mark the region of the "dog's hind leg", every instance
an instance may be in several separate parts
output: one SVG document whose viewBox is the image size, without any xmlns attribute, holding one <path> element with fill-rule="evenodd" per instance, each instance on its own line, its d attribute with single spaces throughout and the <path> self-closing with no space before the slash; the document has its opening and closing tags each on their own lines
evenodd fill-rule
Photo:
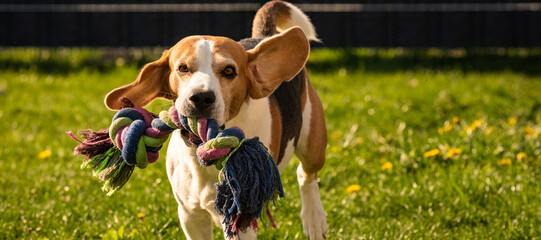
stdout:
<svg viewBox="0 0 541 240">
<path fill-rule="evenodd" d="M 327 141 L 327 134 L 322 106 L 319 98 L 310 82 L 307 79 L 307 92 L 303 112 L 303 125 L 295 153 L 300 160 L 300 164 L 297 169 L 297 176 L 300 189 L 302 205 L 301 214 L 304 232 L 310 240 L 316 240 L 326 238 L 327 225 L 326 220 L 326 215 L 321 202 L 317 178 L 317 172 L 323 167 L 325 160 L 325 152 Z"/>
</svg>

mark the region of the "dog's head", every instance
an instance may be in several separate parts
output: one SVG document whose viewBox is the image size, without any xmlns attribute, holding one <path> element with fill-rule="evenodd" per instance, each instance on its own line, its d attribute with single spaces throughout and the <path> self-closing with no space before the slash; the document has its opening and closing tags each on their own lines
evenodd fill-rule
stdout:
<svg viewBox="0 0 541 240">
<path fill-rule="evenodd" d="M 184 38 L 171 48 L 165 51 L 160 59 L 146 65 L 133 83 L 115 89 L 106 96 L 105 103 L 108 108 L 116 110 L 120 109 L 124 106 L 120 99 L 126 96 L 136 107 L 144 107 L 156 98 L 164 98 L 175 100 L 175 106 L 180 113 L 188 117 L 201 117 L 211 119 L 216 119 L 220 126 L 237 115 L 243 102 L 250 98 L 257 99 L 269 96 L 282 82 L 290 80 L 303 68 L 309 53 L 309 44 L 304 34 L 300 28 L 294 27 L 280 34 L 263 40 L 254 48 L 247 51 L 238 43 L 228 38 L 207 36 L 193 36 Z"/>
</svg>

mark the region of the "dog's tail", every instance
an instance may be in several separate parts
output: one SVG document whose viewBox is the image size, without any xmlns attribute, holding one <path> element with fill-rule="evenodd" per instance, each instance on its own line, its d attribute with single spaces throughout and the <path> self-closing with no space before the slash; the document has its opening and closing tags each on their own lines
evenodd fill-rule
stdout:
<svg viewBox="0 0 541 240">
<path fill-rule="evenodd" d="M 257 38 L 261 39 L 269 37 L 295 26 L 300 27 L 304 32 L 306 36 L 309 40 L 320 42 L 315 31 L 315 29 L 308 16 L 303 13 L 299 8 L 288 2 L 277 0 L 266 3 L 263 7 L 261 7 L 257 12 L 253 22 L 252 34 L 252 38 Z"/>
</svg>

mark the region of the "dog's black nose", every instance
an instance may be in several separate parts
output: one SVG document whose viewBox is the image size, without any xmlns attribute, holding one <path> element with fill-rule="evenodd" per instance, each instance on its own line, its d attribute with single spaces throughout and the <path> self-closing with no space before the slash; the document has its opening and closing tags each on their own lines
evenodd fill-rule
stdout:
<svg viewBox="0 0 541 240">
<path fill-rule="evenodd" d="M 194 104 L 197 109 L 202 110 L 203 110 L 209 107 L 215 102 L 216 98 L 214 92 L 210 91 L 207 91 L 203 92 L 197 92 L 193 94 L 189 97 L 189 100 Z"/>
</svg>

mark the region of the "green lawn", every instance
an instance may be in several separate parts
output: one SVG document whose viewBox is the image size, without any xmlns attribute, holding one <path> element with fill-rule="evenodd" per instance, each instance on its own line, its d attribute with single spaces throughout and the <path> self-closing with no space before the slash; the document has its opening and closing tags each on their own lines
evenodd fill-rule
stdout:
<svg viewBox="0 0 541 240">
<path fill-rule="evenodd" d="M 322 201 L 328 215 L 329 239 L 431 239 L 538 238 L 541 234 L 541 84 L 541 52 L 537 50 L 375 50 L 365 49 L 333 50 L 314 50 L 308 64 L 311 78 L 324 103 L 329 133 L 326 165 L 319 175 Z M 87 239 L 91 238 L 184 239 L 176 214 L 176 204 L 166 175 L 164 157 L 144 170 L 136 170 L 129 183 L 112 197 L 107 197 L 91 172 L 79 168 L 82 157 L 71 155 L 76 143 L 64 133 L 86 128 L 101 129 L 107 127 L 113 114 L 103 104 L 103 96 L 112 89 L 134 80 L 141 65 L 157 56 L 156 51 L 131 50 L 128 55 L 92 50 L 73 50 L 3 49 L 0 55 L 0 239 Z M 282 174 L 286 195 L 272 211 L 279 229 L 261 228 L 260 239 L 305 239 L 301 226 L 299 193 L 294 169 L 299 161 L 295 160 Z M 157 101 L 148 108 L 156 113 L 171 106 L 167 101 Z M 214 239 L 223 239 L 220 233 Z"/>
</svg>

